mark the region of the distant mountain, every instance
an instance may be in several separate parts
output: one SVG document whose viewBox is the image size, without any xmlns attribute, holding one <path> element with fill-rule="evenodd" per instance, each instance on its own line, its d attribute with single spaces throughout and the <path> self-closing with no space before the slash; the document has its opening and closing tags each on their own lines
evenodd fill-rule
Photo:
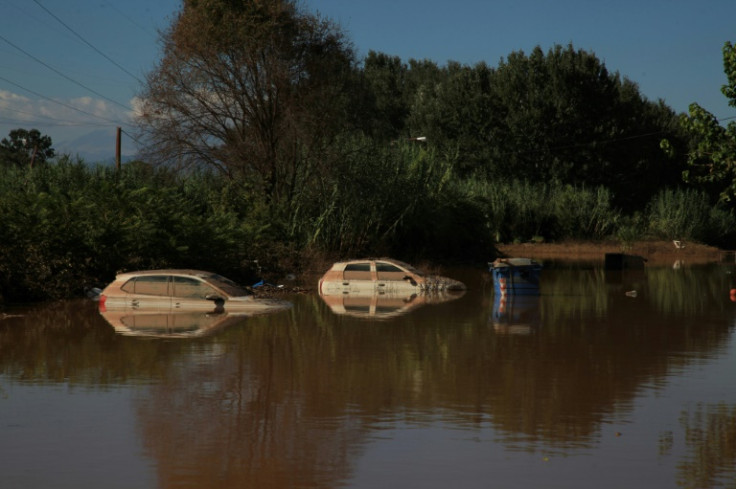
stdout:
<svg viewBox="0 0 736 489">
<path fill-rule="evenodd" d="M 87 163 L 93 164 L 94 163 L 113 164 L 115 161 L 116 139 L 116 128 L 105 128 L 92 131 L 76 138 L 58 143 L 54 142 L 53 147 L 57 155 L 67 154 L 73 157 L 78 156 Z M 129 138 L 123 136 L 121 150 L 121 158 L 122 162 L 133 160 L 136 156 L 137 149 Z"/>
</svg>

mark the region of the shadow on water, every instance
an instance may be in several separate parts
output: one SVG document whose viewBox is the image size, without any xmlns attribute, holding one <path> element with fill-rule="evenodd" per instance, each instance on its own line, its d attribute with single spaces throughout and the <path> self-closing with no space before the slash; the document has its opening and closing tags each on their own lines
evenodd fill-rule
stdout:
<svg viewBox="0 0 736 489">
<path fill-rule="evenodd" d="M 544 269 L 540 297 L 501 303 L 494 298 L 486 273 L 474 270 L 457 271 L 470 290 L 454 300 L 427 304 L 379 319 L 338 314 L 315 294 L 290 295 L 294 308 L 276 314 L 242 319 L 201 338 L 149 339 L 119 335 L 88 300 L 18 310 L 0 322 L 0 387 L 15 384 L 83 386 L 102 396 L 116 389 L 139 385 L 126 409 L 134 408 L 135 427 L 146 457 L 154 463 L 160 487 L 351 487 L 358 479 L 373 487 L 393 476 L 394 486 L 415 484 L 419 481 L 396 465 L 382 466 L 383 475 L 365 469 L 376 445 L 391 446 L 393 438 L 449 426 L 431 454 L 447 460 L 449 471 L 471 474 L 466 487 L 482 487 L 491 475 L 500 485 L 545 485 L 546 470 L 511 471 L 530 455 L 571 457 L 564 467 L 573 468 L 582 482 L 609 475 L 615 488 L 620 474 L 604 460 L 615 449 L 653 463 L 632 468 L 631 479 L 681 483 L 685 487 L 713 487 L 736 475 L 736 427 L 733 423 L 736 395 L 731 391 L 718 403 L 701 402 L 697 392 L 685 400 L 674 424 L 666 430 L 637 421 L 637 405 L 648 402 L 647 392 L 667 390 L 671 378 L 728 353 L 733 364 L 732 338 L 736 305 L 728 299 L 731 270 L 722 267 L 650 268 L 634 273 L 611 274 L 597 266 L 559 266 Z M 510 464 L 471 467 L 473 456 L 459 460 L 442 443 L 470 450 L 502 450 Z M 624 418 L 653 443 L 635 443 L 636 437 L 620 438 L 612 449 L 606 433 Z M 417 468 L 430 472 L 438 470 L 430 457 Z M 421 443 L 407 448 L 418 453 L 431 449 Z M 463 432 L 482 441 L 464 444 Z M 422 480 L 425 487 L 441 487 L 439 482 Z M 127 449 L 134 453 L 141 449 L 134 441 Z"/>
</svg>

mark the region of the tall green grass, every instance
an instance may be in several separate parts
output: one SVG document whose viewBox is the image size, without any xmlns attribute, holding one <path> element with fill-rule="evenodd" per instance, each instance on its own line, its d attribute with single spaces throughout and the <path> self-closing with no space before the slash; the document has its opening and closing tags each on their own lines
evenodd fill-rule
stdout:
<svg viewBox="0 0 736 489">
<path fill-rule="evenodd" d="M 308 244 L 344 256 L 364 254 L 391 254 L 407 259 L 417 257 L 458 257 L 458 246 L 469 254 L 471 248 L 478 252 L 491 253 L 492 242 L 480 208 L 474 200 L 462 192 L 454 175 L 452 159 L 418 145 L 398 143 L 390 146 L 382 146 L 358 139 L 354 150 L 347 153 L 321 195 L 319 212 L 315 215 Z"/>
<path fill-rule="evenodd" d="M 648 205 L 647 209 L 648 227 L 647 231 L 651 236 L 664 239 L 688 240 L 718 244 L 724 243 L 729 238 L 733 236 L 736 225 L 736 220 L 731 212 L 717 206 L 711 205 L 708 196 L 703 192 L 690 189 L 681 190 L 665 189 L 657 194 Z"/>
<path fill-rule="evenodd" d="M 483 182 L 470 181 L 465 184 L 466 192 L 485 203 L 484 212 L 489 226 L 493 231 L 498 242 L 522 242 L 534 240 L 588 239 L 603 239 L 613 232 L 620 213 L 612 208 L 610 191 L 602 187 L 591 189 L 553 183 L 547 184 L 536 184 L 515 180 L 509 181 Z"/>
</svg>

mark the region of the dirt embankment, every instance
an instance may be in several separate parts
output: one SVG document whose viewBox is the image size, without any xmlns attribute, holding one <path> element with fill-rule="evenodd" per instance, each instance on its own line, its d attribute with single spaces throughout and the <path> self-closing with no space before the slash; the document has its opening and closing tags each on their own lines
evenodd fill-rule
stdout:
<svg viewBox="0 0 736 489">
<path fill-rule="evenodd" d="M 718 262 L 727 260 L 734 261 L 734 252 L 696 243 L 664 241 L 644 241 L 634 243 L 626 247 L 616 242 L 580 242 L 546 243 L 502 244 L 497 245 L 498 250 L 504 257 L 526 257 L 538 259 L 558 259 L 603 260 L 606 253 L 624 253 L 641 256 L 651 264 L 671 264 L 679 260 L 689 264 Z"/>
</svg>

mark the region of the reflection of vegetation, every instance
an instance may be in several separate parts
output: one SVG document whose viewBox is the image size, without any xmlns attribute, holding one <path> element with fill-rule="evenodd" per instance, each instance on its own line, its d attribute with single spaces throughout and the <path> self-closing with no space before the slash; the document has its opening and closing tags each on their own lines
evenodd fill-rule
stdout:
<svg viewBox="0 0 736 489">
<path fill-rule="evenodd" d="M 543 276 L 542 297 L 546 320 L 556 324 L 558 318 L 569 318 L 592 314 L 601 317 L 609 313 L 609 309 L 628 291 L 636 290 L 638 302 L 645 302 L 656 312 L 670 316 L 702 316 L 706 313 L 721 313 L 729 303 L 727 299 L 729 290 L 736 287 L 736 278 L 729 269 L 714 265 L 674 269 L 667 267 L 648 267 L 643 271 L 606 271 L 600 268 L 576 269 L 547 271 Z"/>
<path fill-rule="evenodd" d="M 579 318 L 590 315 L 601 316 L 605 314 L 609 305 L 609 299 L 605 284 L 605 272 L 599 268 L 589 269 L 561 270 L 554 273 L 544 273 L 543 278 L 543 293 L 545 320 L 552 324 L 560 324 L 565 319 Z"/>
<path fill-rule="evenodd" d="M 96 302 L 76 301 L 50 303 L 39 307 L 22 309 L 18 316 L 0 321 L 0 373 L 22 381 L 35 382 L 58 382 L 101 387 L 140 380 L 147 383 L 164 375 L 173 367 L 172 359 L 196 348 L 196 344 L 189 342 L 156 342 L 118 336 L 97 311 Z"/>
<path fill-rule="evenodd" d="M 602 423 L 630 407 L 643 385 L 658 385 L 675 369 L 719 347 L 728 336 L 731 318 L 721 310 L 704 322 L 702 314 L 662 313 L 652 288 L 668 274 L 636 275 L 633 279 L 648 286 L 636 300 L 623 296 L 630 282 L 615 282 L 600 270 L 547 270 L 539 303 L 539 326 L 529 335 L 500 335 L 493 329 L 491 292 L 473 287 L 459 300 L 420 308 L 404 316 L 377 321 L 334 314 L 317 295 L 289 296 L 295 307 L 281 313 L 247 319 L 204 339 L 177 341 L 150 341 L 116 335 L 90 302 L 60 303 L 26 311 L 24 317 L 0 321 L 0 373 L 4 378 L 100 387 L 146 382 L 136 406 L 144 441 L 159 467 L 163 487 L 169 486 L 186 469 L 188 480 L 220 480 L 223 486 L 290 487 L 299 478 L 317 487 L 334 485 L 349 474 L 353 454 L 360 450 L 375 421 L 383 422 L 400 413 L 409 423 L 442 420 L 468 428 L 490 428 L 505 447 L 529 450 L 595 446 Z M 691 276 L 683 276 L 682 287 L 717 281 L 694 269 Z M 663 437 L 659 447 L 666 452 L 672 443 Z"/>
<path fill-rule="evenodd" d="M 661 267 L 647 269 L 648 287 L 647 292 L 653 307 L 667 315 L 700 315 L 720 310 L 729 302 L 725 300 L 718 301 L 714 298 L 721 298 L 726 299 L 733 284 L 729 284 L 729 279 L 732 280 L 730 271 L 714 266 L 705 267 L 685 267 L 678 269 Z"/>
<path fill-rule="evenodd" d="M 680 485 L 688 489 L 700 489 L 716 487 L 736 487 L 736 405 L 718 404 L 699 404 L 693 413 L 683 413 L 681 423 L 685 431 L 685 439 L 691 455 L 678 465 Z"/>
</svg>

